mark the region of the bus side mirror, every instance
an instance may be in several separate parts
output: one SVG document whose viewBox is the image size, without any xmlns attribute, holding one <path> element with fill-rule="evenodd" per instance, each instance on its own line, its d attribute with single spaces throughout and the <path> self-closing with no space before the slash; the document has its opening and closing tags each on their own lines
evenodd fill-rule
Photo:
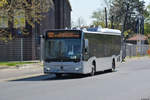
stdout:
<svg viewBox="0 0 150 100">
<path fill-rule="evenodd" d="M 84 47 L 85 45 L 84 50 L 85 54 L 88 54 L 89 50 L 89 44 L 88 39 L 84 39 Z"/>
<path fill-rule="evenodd" d="M 46 38 L 45 37 L 44 35 L 40 35 L 41 40 L 42 38 Z"/>
</svg>

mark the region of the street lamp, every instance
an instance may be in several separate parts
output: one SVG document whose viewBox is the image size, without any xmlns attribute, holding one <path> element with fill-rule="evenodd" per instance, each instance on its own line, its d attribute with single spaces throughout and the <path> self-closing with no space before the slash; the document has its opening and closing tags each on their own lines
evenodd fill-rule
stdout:
<svg viewBox="0 0 150 100">
<path fill-rule="evenodd" d="M 142 51 L 142 43 L 143 45 L 142 39 L 142 35 L 140 34 L 144 34 L 144 19 L 143 15 L 139 14 L 137 16 L 137 26 L 136 24 L 137 28 L 136 26 L 137 30 L 136 28 L 138 36 L 137 41 L 137 50 L 141 55 Z"/>
</svg>

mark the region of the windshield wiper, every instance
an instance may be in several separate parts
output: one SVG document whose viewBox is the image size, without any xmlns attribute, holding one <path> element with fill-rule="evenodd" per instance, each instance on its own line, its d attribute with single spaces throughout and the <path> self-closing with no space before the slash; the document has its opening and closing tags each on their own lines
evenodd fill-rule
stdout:
<svg viewBox="0 0 150 100">
<path fill-rule="evenodd" d="M 50 62 L 54 61 L 61 62 L 71 61 L 75 62 L 79 62 L 81 60 L 79 59 L 74 59 L 70 57 L 56 57 L 52 58 L 49 58 L 45 59 L 45 61 Z"/>
<path fill-rule="evenodd" d="M 52 58 L 48 58 L 44 60 L 50 62 L 55 61 L 61 61 L 71 59 L 68 57 L 54 57 Z"/>
</svg>

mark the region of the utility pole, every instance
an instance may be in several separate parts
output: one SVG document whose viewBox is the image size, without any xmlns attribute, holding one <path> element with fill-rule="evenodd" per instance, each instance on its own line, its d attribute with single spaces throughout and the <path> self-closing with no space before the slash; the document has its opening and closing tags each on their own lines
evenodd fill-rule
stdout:
<svg viewBox="0 0 150 100">
<path fill-rule="evenodd" d="M 108 28 L 107 17 L 107 8 L 105 6 L 105 28 Z"/>
</svg>

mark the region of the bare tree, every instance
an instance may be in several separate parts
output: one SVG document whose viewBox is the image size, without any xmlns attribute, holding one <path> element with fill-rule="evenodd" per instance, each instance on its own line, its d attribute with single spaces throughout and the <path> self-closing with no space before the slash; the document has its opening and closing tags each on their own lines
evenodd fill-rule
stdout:
<svg viewBox="0 0 150 100">
<path fill-rule="evenodd" d="M 81 27 L 85 25 L 85 22 L 83 18 L 81 17 L 80 16 L 77 20 L 77 26 L 80 27 Z"/>
</svg>

